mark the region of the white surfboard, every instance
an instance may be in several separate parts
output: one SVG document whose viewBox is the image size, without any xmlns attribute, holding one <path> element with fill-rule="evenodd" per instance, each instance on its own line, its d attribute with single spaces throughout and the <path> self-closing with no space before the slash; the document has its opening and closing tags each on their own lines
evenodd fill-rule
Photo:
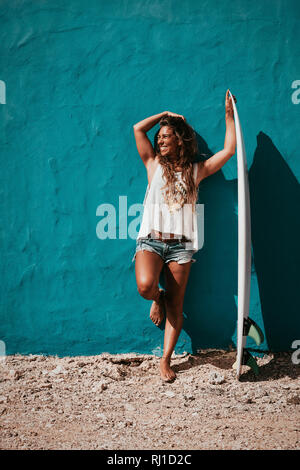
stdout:
<svg viewBox="0 0 300 470">
<path fill-rule="evenodd" d="M 242 374 L 242 365 L 246 364 L 251 367 L 255 374 L 258 375 L 258 367 L 255 360 L 246 348 L 246 344 L 247 336 L 251 336 L 258 346 L 263 340 L 263 336 L 262 332 L 256 323 L 249 318 L 250 287 L 251 279 L 251 226 L 250 203 L 247 162 L 246 154 L 242 130 L 236 106 L 232 95 L 229 91 L 233 106 L 235 123 L 236 137 L 237 170 L 238 176 L 238 309 L 237 332 L 237 357 L 236 362 L 233 367 L 236 368 L 237 379 Z"/>
</svg>

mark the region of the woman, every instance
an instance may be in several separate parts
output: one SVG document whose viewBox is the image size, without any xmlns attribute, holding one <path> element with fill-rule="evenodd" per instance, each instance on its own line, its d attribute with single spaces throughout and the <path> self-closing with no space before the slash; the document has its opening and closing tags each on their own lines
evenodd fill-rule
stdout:
<svg viewBox="0 0 300 470">
<path fill-rule="evenodd" d="M 150 319 L 158 326 L 166 316 L 163 354 L 160 361 L 160 374 L 163 381 L 173 381 L 176 376 L 170 365 L 171 357 L 183 325 L 183 310 L 184 296 L 192 262 L 196 262 L 192 257 L 198 248 L 196 205 L 199 183 L 205 178 L 219 170 L 235 153 L 236 140 L 232 101 L 227 90 L 225 100 L 225 114 L 226 130 L 224 148 L 205 161 L 193 162 L 197 152 L 197 142 L 195 133 L 183 116 L 167 111 L 147 118 L 134 125 L 134 134 L 138 151 L 147 171 L 148 185 L 144 201 L 144 213 L 136 244 L 136 249 L 134 257 L 137 288 L 142 297 L 153 301 L 150 311 Z M 159 122 L 160 126 L 154 149 L 146 133 Z M 165 291 L 159 288 L 159 279 L 163 266 L 165 274 Z"/>
</svg>

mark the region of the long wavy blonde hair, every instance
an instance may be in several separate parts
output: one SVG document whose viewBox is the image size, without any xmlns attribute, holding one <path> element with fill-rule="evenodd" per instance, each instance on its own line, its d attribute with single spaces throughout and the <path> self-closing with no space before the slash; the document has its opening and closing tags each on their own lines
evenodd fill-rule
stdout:
<svg viewBox="0 0 300 470">
<path fill-rule="evenodd" d="M 159 121 L 160 128 L 167 126 L 172 129 L 178 140 L 178 155 L 176 161 L 171 161 L 167 156 L 161 155 L 159 147 L 157 143 L 159 130 L 156 134 L 154 141 L 154 149 L 159 158 L 159 162 L 163 168 L 163 176 L 166 181 L 165 185 L 167 197 L 176 194 L 176 177 L 175 166 L 182 168 L 182 178 L 186 186 L 186 199 L 185 203 L 194 205 L 197 201 L 198 193 L 193 176 L 193 163 L 198 152 L 198 146 L 195 132 L 192 127 L 181 118 L 173 116 L 166 116 Z"/>
</svg>

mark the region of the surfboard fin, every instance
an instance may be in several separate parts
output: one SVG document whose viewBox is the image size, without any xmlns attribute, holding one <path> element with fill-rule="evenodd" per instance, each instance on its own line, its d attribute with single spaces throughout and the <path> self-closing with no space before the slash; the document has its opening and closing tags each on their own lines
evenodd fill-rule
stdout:
<svg viewBox="0 0 300 470">
<path fill-rule="evenodd" d="M 259 374 L 259 368 L 256 361 L 252 355 L 250 354 L 248 350 L 244 349 L 243 354 L 242 363 L 240 364 L 249 366 L 253 371 L 256 376 L 260 375 Z M 232 366 L 232 369 L 237 370 L 237 362 L 236 360 Z"/>
<path fill-rule="evenodd" d="M 263 341 L 264 340 L 264 336 L 262 331 L 258 325 L 249 317 L 244 319 L 244 325 L 243 336 L 248 336 L 252 338 L 255 341 L 256 345 L 260 345 Z"/>
<path fill-rule="evenodd" d="M 248 350 L 244 349 L 243 354 L 242 364 L 250 367 L 256 376 L 260 375 L 259 374 L 259 368 L 256 361 L 252 355 L 250 354 Z"/>
</svg>

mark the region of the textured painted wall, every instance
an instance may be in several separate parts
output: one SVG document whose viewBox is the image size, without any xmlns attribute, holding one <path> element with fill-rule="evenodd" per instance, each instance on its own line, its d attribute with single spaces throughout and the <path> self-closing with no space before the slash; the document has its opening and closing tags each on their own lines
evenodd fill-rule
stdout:
<svg viewBox="0 0 300 470">
<path fill-rule="evenodd" d="M 1 340 L 5 342 L 7 353 L 39 353 L 64 355 L 131 352 L 161 352 L 163 333 L 148 320 L 150 303 L 139 296 L 136 288 L 134 266 L 131 262 L 135 246 L 126 229 L 135 219 L 133 211 L 125 220 L 118 201 L 128 206 L 142 202 L 147 182 L 145 169 L 136 151 L 131 125 L 147 116 L 167 109 L 184 115 L 195 129 L 204 148 L 211 152 L 221 150 L 224 140 L 224 96 L 228 86 L 236 96 L 248 154 L 252 211 L 253 259 L 250 314 L 265 330 L 266 340 L 260 349 L 288 350 L 293 340 L 299 338 L 299 217 L 300 9 L 298 0 L 211 0 L 207 1 L 189 0 L 88 0 L 2 0 L 0 4 L 0 39 L 1 249 Z M 227 347 L 235 341 L 237 280 L 237 181 L 236 160 L 234 156 L 219 172 L 202 183 L 198 200 L 205 205 L 205 241 L 192 268 L 186 295 L 184 328 L 178 343 L 177 352 L 210 347 Z M 112 204 L 116 212 L 116 239 L 101 240 L 98 236 L 104 214 L 102 204 Z"/>
</svg>

